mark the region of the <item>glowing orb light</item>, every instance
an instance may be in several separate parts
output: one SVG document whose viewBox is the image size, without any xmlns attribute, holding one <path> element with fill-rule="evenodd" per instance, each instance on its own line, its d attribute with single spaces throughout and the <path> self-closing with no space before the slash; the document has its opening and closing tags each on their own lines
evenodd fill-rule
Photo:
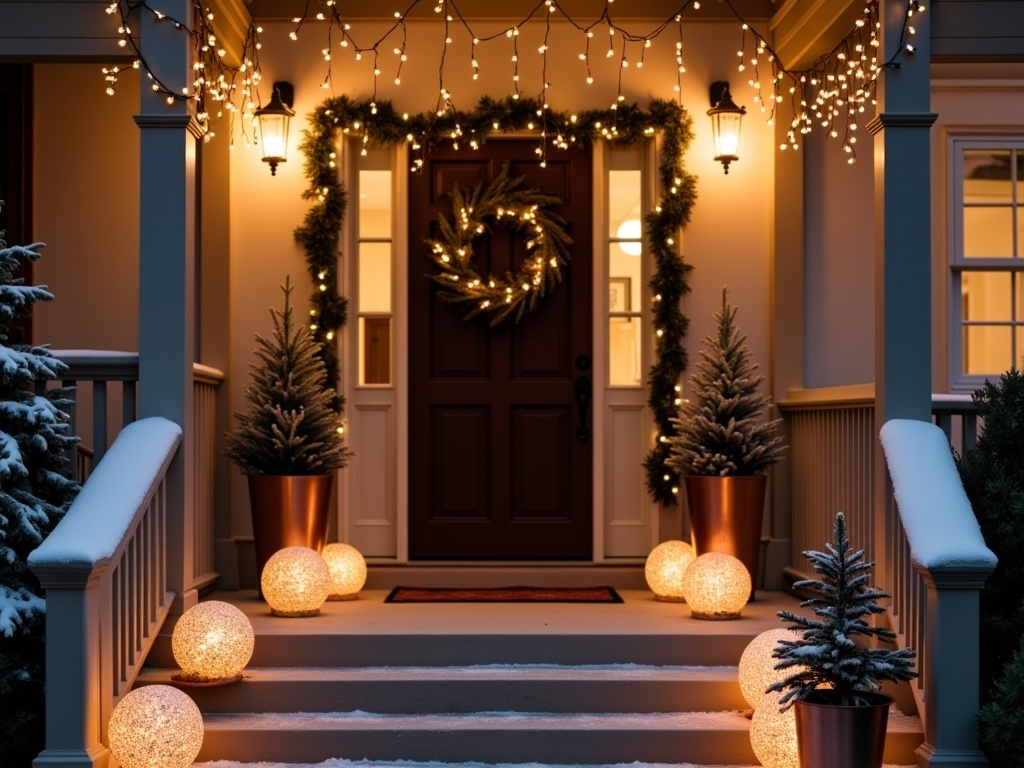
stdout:
<svg viewBox="0 0 1024 768">
<path fill-rule="evenodd" d="M 779 699 L 782 694 L 773 692 L 764 696 L 755 708 L 750 728 L 751 745 L 758 760 L 764 768 L 800 768 L 795 719 L 795 711 L 792 707 L 783 712 L 779 711 Z"/>
<path fill-rule="evenodd" d="M 347 600 L 356 598 L 359 592 L 366 583 L 367 575 L 367 568 L 364 558 L 356 548 L 344 543 L 332 543 L 325 546 L 322 552 L 322 556 L 328 567 L 330 574 L 330 582 L 328 600 Z"/>
<path fill-rule="evenodd" d="M 192 765 L 202 746 L 204 730 L 201 712 L 189 696 L 176 688 L 164 685 L 152 685 L 132 690 L 123 697 L 113 711 L 108 726 L 109 746 L 114 763 L 118 763 L 124 768 L 186 768 Z"/>
<path fill-rule="evenodd" d="M 801 637 L 800 633 L 788 628 L 778 628 L 761 633 L 751 641 L 741 655 L 738 670 L 740 686 L 743 696 L 752 708 L 756 708 L 769 686 L 797 672 L 797 667 L 778 671 L 774 667 L 780 661 L 771 655 L 780 639 L 797 640 Z"/>
<path fill-rule="evenodd" d="M 330 575 L 327 564 L 315 550 L 306 547 L 292 546 L 280 550 L 269 558 L 261 575 L 261 588 L 264 597 L 274 615 L 288 617 L 301 617 L 317 615 L 328 595 L 330 580 Z"/>
<path fill-rule="evenodd" d="M 694 618 L 713 620 L 737 619 L 751 594 L 751 578 L 741 561 L 730 555 L 718 552 L 707 552 L 697 557 L 685 572 L 683 580 L 683 591 Z"/>
<path fill-rule="evenodd" d="M 172 653 L 182 672 L 173 679 L 188 683 L 233 682 L 241 678 L 241 672 L 252 656 L 254 645 L 254 633 L 250 622 L 243 612 L 231 604 L 220 601 L 209 601 L 200 603 L 185 611 L 176 624 L 172 636 Z"/>
<path fill-rule="evenodd" d="M 697 556 L 688 543 L 678 540 L 669 540 L 659 544 L 648 555 L 645 565 L 645 577 L 648 585 L 657 600 L 672 602 L 684 602 L 684 595 L 682 585 L 684 572 Z"/>
</svg>

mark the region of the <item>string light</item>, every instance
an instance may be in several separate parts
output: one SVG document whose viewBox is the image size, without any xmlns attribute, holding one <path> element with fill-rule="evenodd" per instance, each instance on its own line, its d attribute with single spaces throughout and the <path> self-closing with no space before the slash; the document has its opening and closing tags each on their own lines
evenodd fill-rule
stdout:
<svg viewBox="0 0 1024 768">
<path fill-rule="evenodd" d="M 852 30 L 833 51 L 806 70 L 787 70 L 764 37 L 746 22 L 731 1 L 723 3 L 741 24 L 741 43 L 738 55 L 740 73 L 751 67 L 754 75 L 746 79 L 768 123 L 774 124 L 779 106 L 789 98 L 793 115 L 783 148 L 799 149 L 799 138 L 819 123 L 829 138 L 842 138 L 843 149 L 855 159 L 853 134 L 867 106 L 874 104 L 876 80 L 884 69 L 899 66 L 899 58 L 916 52 L 914 18 L 927 10 L 921 0 L 908 0 L 899 44 L 888 61 L 879 60 L 879 0 L 867 0 Z M 227 50 L 215 33 L 215 13 L 193 0 L 193 27 L 150 6 L 149 0 L 114 0 L 103 9 L 117 20 L 118 45 L 136 54 L 132 67 L 146 72 L 153 91 L 164 96 L 169 105 L 181 100 L 195 101 L 198 120 L 205 132 L 226 112 L 242 114 L 244 121 L 231 123 L 241 131 L 247 146 L 257 144 L 249 135 L 254 111 L 260 106 L 258 87 L 262 78 L 259 58 L 261 28 L 251 23 L 236 62 L 231 61 Z M 682 0 L 678 10 L 654 28 L 638 34 L 614 20 L 612 0 L 608 0 L 599 19 L 584 25 L 553 0 L 548 0 L 532 9 L 527 16 L 488 36 L 477 34 L 457 6 L 449 0 L 434 0 L 433 11 L 445 19 L 440 62 L 437 116 L 454 110 L 452 94 L 445 84 L 446 51 L 454 41 L 454 28 L 462 27 L 470 41 L 470 64 L 474 81 L 479 78 L 478 46 L 503 38 L 512 42 L 512 99 L 521 99 L 519 38 L 521 30 L 543 14 L 546 29 L 541 52 L 543 69 L 539 102 L 546 103 L 549 86 L 546 63 L 550 48 L 547 31 L 556 11 L 584 36 L 584 47 L 578 58 L 584 63 L 586 84 L 595 82 L 590 65 L 590 45 L 596 25 L 604 25 L 608 36 L 607 58 L 613 57 L 619 42 L 618 88 L 612 112 L 623 103 L 623 75 L 630 67 L 628 44 L 638 44 L 641 51 L 633 69 L 642 69 L 647 49 L 674 23 L 679 33 L 674 49 L 677 74 L 676 93 L 682 95 L 684 14 L 701 10 L 697 0 Z M 350 23 L 342 19 L 336 0 L 327 0 L 308 16 L 293 17 L 289 38 L 297 42 L 307 22 L 326 29 L 327 41 L 319 47 L 328 72 L 321 86 L 331 88 L 335 34 L 339 36 L 337 46 L 359 62 L 365 53 L 373 56 L 371 114 L 377 114 L 381 46 L 389 45 L 398 62 L 392 82 L 400 87 L 403 67 L 408 60 L 408 19 L 423 0 L 413 0 L 404 12 L 394 12 L 394 21 L 376 41 L 358 44 Z M 192 83 L 173 87 L 149 68 L 128 21 L 139 13 L 147 13 L 158 22 L 170 24 L 193 38 Z M 102 69 L 106 92 L 112 96 L 126 67 L 110 66 Z M 547 122 L 542 113 L 539 163 L 546 164 Z M 604 138 L 615 136 L 618 128 L 614 123 L 600 132 Z M 762 79 L 759 70 L 766 65 L 771 79 Z M 556 135 L 555 144 L 566 140 Z"/>
</svg>

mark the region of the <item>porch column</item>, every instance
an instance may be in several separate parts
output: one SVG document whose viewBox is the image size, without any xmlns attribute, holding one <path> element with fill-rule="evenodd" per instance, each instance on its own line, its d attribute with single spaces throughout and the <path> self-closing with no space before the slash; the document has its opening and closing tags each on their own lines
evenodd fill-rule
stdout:
<svg viewBox="0 0 1024 768">
<path fill-rule="evenodd" d="M 930 43 L 929 12 L 913 15 L 915 53 L 904 52 L 897 58 L 898 66 L 886 69 L 877 80 L 877 116 L 867 126 L 874 138 L 875 315 L 875 436 L 885 422 L 895 418 L 931 420 L 931 300 L 930 129 L 937 116 L 930 111 Z M 879 564 L 878 573 L 884 573 L 888 554 L 885 521 L 887 476 L 880 442 L 875 441 L 873 495 L 875 515 L 871 557 Z M 907 9 L 906 0 L 881 0 L 880 11 L 882 24 L 880 61 L 889 61 L 900 45 Z"/>
<path fill-rule="evenodd" d="M 140 230 L 139 373 L 140 383 L 139 417 L 163 416 L 182 427 L 182 442 L 167 474 L 167 528 L 168 588 L 176 593 L 171 613 L 180 614 L 197 601 L 193 570 L 194 505 L 192 491 L 195 436 L 193 426 L 193 363 L 195 359 L 195 179 L 196 141 L 201 134 L 191 102 L 177 101 L 168 105 L 166 96 L 152 91 L 148 79 L 143 77 L 140 113 L 135 119 L 141 131 Z M 192 81 L 191 41 L 189 35 L 143 10 L 140 25 L 143 56 L 164 84 L 178 92 Z M 193 9 L 191 0 L 164 0 L 160 11 L 191 26 Z"/>
</svg>

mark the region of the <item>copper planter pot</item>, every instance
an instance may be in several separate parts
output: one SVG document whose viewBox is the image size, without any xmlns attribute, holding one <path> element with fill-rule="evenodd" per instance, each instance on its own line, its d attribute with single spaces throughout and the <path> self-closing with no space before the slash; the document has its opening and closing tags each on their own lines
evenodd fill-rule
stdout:
<svg viewBox="0 0 1024 768">
<path fill-rule="evenodd" d="M 797 700 L 795 704 L 795 716 L 800 768 L 882 768 L 889 708 L 894 699 L 886 694 L 868 694 L 872 704 L 861 706 L 841 706 L 828 704 L 813 700 Z"/>
<path fill-rule="evenodd" d="M 752 582 L 751 598 L 759 575 L 758 564 L 761 545 L 762 521 L 767 477 L 762 475 L 748 476 L 685 476 L 684 480 L 694 547 L 698 555 L 708 552 L 723 552 L 738 558 L 748 570 Z"/>
<path fill-rule="evenodd" d="M 333 474 L 301 476 L 249 475 L 248 482 L 257 565 L 259 578 L 267 561 L 276 551 L 289 546 L 304 546 L 320 551 L 324 546 L 327 535 Z"/>
</svg>

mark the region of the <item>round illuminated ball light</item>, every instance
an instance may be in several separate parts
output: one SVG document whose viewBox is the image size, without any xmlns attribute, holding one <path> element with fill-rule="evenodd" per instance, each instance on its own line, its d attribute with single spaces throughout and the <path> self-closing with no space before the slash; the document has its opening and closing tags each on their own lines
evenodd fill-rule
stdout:
<svg viewBox="0 0 1024 768">
<path fill-rule="evenodd" d="M 279 550 L 269 558 L 261 575 L 261 588 L 263 596 L 274 615 L 286 617 L 303 617 L 317 615 L 321 607 L 328 597 L 330 584 L 330 572 L 323 558 L 315 550 L 306 547 L 292 546 Z"/>
<path fill-rule="evenodd" d="M 367 567 L 364 558 L 356 548 L 344 543 L 337 542 L 326 545 L 323 549 L 321 554 L 328 567 L 330 578 L 328 600 L 346 600 L 355 599 L 367 581 Z"/>
<path fill-rule="evenodd" d="M 779 628 L 766 631 L 755 637 L 744 650 L 739 661 L 738 674 L 742 694 L 751 708 L 756 708 L 770 685 L 783 680 L 797 671 L 791 668 L 780 670 L 774 668 L 780 661 L 772 656 L 779 640 L 799 640 L 803 636 L 799 631 L 788 628 Z"/>
<path fill-rule="evenodd" d="M 200 603 L 185 611 L 175 625 L 172 635 L 172 653 L 182 673 L 174 676 L 175 681 L 193 684 L 211 684 L 232 682 L 241 679 L 241 673 L 252 656 L 254 645 L 254 633 L 250 621 L 240 609 L 225 602 L 214 600 Z"/>
<path fill-rule="evenodd" d="M 751 594 L 751 578 L 742 562 L 728 553 L 708 552 L 697 557 L 686 570 L 683 579 L 683 590 L 686 601 L 691 606 L 691 614 L 694 618 L 712 620 L 738 619 Z"/>
<path fill-rule="evenodd" d="M 645 577 L 648 585 L 657 600 L 672 602 L 683 602 L 685 598 L 683 590 L 683 575 L 697 555 L 689 544 L 680 540 L 669 540 L 659 544 L 650 552 L 645 563 Z"/>
<path fill-rule="evenodd" d="M 193 764 L 202 746 L 204 731 L 202 715 L 198 707 L 186 693 L 174 687 L 163 685 L 151 685 L 132 690 L 121 699 L 111 715 L 108 726 L 109 745 L 114 764 L 119 764 L 124 768 L 186 768 Z"/>
<path fill-rule="evenodd" d="M 755 707 L 749 731 L 752 748 L 758 760 L 764 768 L 800 768 L 794 708 L 790 707 L 784 712 L 779 712 L 779 700 L 782 694 L 777 692 L 773 692 L 762 697 L 759 703 Z"/>
</svg>

